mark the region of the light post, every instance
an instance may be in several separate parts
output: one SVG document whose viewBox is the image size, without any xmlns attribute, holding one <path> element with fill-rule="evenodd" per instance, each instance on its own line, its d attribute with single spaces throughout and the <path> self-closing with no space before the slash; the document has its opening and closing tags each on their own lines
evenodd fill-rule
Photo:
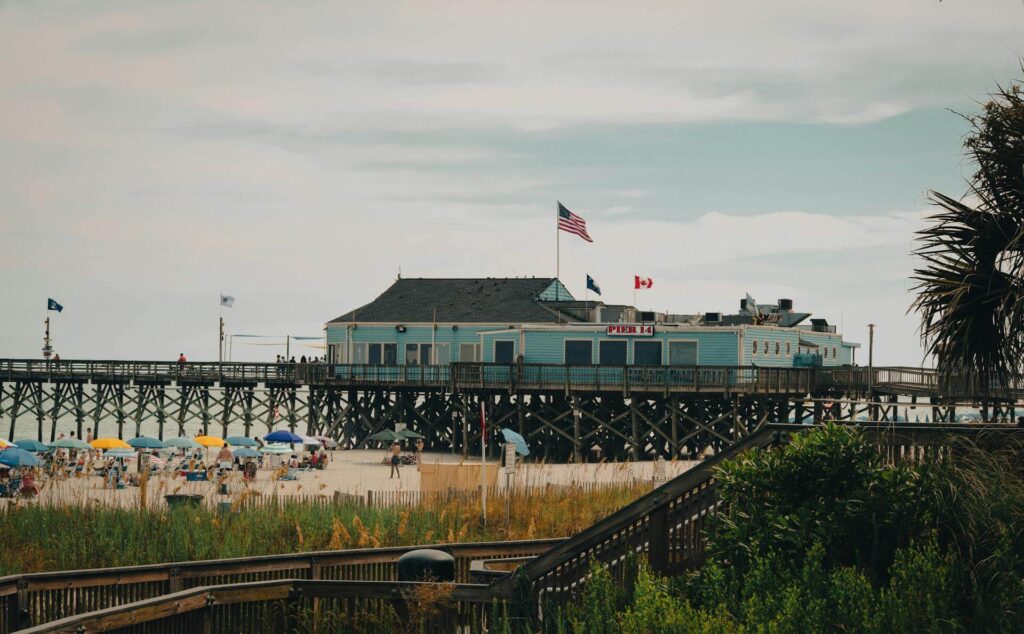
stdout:
<svg viewBox="0 0 1024 634">
<path fill-rule="evenodd" d="M 868 368 L 868 376 L 867 385 L 868 399 L 872 402 L 869 417 L 875 416 L 873 401 L 873 354 L 874 324 L 868 324 L 869 333 Z"/>
</svg>

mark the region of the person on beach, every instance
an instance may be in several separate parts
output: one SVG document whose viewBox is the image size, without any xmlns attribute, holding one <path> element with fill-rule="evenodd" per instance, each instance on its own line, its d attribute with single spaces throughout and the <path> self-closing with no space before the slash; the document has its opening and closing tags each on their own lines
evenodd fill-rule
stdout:
<svg viewBox="0 0 1024 634">
<path fill-rule="evenodd" d="M 418 471 L 422 462 L 422 457 L 425 444 L 423 438 L 417 439 L 415 444 L 416 450 L 416 457 L 417 469 Z"/>
<path fill-rule="evenodd" d="M 390 479 L 394 478 L 397 473 L 399 480 L 400 478 L 400 473 L 399 469 L 400 461 L 400 446 L 397 440 L 393 442 L 390 448 L 390 454 L 391 474 L 389 478 Z"/>
<path fill-rule="evenodd" d="M 91 428 L 87 428 L 86 432 L 86 442 L 91 444 L 94 439 L 94 437 Z"/>
</svg>

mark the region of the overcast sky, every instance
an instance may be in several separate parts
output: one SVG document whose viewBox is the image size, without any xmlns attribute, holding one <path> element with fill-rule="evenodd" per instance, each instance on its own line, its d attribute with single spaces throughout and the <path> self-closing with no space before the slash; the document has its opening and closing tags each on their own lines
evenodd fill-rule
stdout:
<svg viewBox="0 0 1024 634">
<path fill-rule="evenodd" d="M 968 170 L 959 147 L 967 126 L 953 111 L 971 113 L 996 83 L 1020 77 L 1024 8 L 1018 0 L 803 2 L 302 2 L 0 2 L 0 356 L 39 357 L 47 296 L 66 306 L 52 321 L 56 347 L 64 358 L 215 358 L 219 291 L 238 298 L 225 312 L 229 333 L 319 335 L 324 322 L 377 296 L 401 271 L 404 276 L 554 276 L 556 198 L 587 219 L 595 244 L 562 234 L 562 278 L 582 298 L 587 271 L 597 279 L 608 302 L 631 302 L 633 273 L 654 277 L 654 289 L 640 292 L 640 306 L 683 313 L 734 310 L 746 291 L 764 303 L 782 296 L 844 328 L 847 338 L 866 343 L 866 323 L 877 323 L 876 360 L 888 364 L 921 364 L 910 286 L 912 233 L 922 225 L 928 188 L 960 196 Z M 237 346 L 235 359 L 271 358 L 278 348 Z"/>
</svg>

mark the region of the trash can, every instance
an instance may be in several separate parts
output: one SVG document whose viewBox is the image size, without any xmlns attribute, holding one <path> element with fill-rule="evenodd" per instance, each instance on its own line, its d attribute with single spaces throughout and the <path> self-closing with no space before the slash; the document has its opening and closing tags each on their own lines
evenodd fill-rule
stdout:
<svg viewBox="0 0 1024 634">
<path fill-rule="evenodd" d="M 397 575 L 399 581 L 421 581 L 454 582 L 455 578 L 455 560 L 451 555 L 443 551 L 432 549 L 417 549 L 404 554 L 397 560 Z"/>
<path fill-rule="evenodd" d="M 189 506 L 198 507 L 201 503 L 203 496 L 194 494 L 169 494 L 164 496 L 169 508 L 174 508 L 184 506 Z"/>
</svg>

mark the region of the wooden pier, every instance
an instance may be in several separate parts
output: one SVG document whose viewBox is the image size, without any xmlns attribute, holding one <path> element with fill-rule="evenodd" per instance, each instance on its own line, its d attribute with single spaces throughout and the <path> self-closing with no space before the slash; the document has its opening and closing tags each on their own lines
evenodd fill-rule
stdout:
<svg viewBox="0 0 1024 634">
<path fill-rule="evenodd" d="M 1016 406 L 1024 396 L 1024 384 L 1010 383 L 984 397 L 969 381 L 942 381 L 934 371 L 915 368 L 775 368 L 712 366 L 586 366 L 460 363 L 442 366 L 221 363 L 186 363 L 143 361 L 51 361 L 0 359 L 0 418 L 9 421 L 9 440 L 31 435 L 44 442 L 56 437 L 59 425 L 71 423 L 80 438 L 87 427 L 97 436 L 134 437 L 152 425 L 161 437 L 205 433 L 229 435 L 229 427 L 252 437 L 282 426 L 304 434 L 331 436 L 344 448 L 365 447 L 368 436 L 401 422 L 425 436 L 428 449 L 479 454 L 479 411 L 482 403 L 492 429 L 508 426 L 526 437 L 542 459 L 583 461 L 597 458 L 690 457 L 710 447 L 721 449 L 766 423 L 813 423 L 829 419 L 895 421 L 907 407 L 935 422 L 954 422 L 959 407 L 982 407 L 987 419 L 1015 420 Z"/>
</svg>

